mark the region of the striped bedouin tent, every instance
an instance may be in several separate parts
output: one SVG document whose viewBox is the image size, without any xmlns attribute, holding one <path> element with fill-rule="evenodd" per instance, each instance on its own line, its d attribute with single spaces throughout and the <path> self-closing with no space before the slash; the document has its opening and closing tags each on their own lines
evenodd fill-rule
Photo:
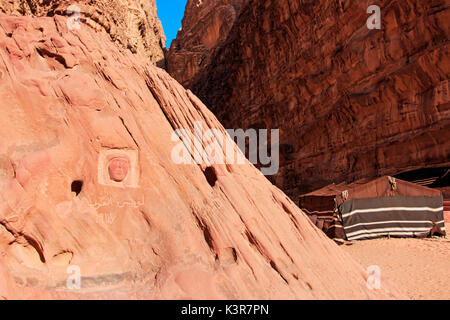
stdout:
<svg viewBox="0 0 450 320">
<path fill-rule="evenodd" d="M 435 235 L 446 236 L 443 209 L 443 199 L 441 191 L 429 188 L 386 176 L 370 181 L 361 181 L 349 184 L 332 185 L 300 197 L 300 206 L 313 222 L 331 238 L 353 241 L 386 237 L 425 237 Z"/>
</svg>

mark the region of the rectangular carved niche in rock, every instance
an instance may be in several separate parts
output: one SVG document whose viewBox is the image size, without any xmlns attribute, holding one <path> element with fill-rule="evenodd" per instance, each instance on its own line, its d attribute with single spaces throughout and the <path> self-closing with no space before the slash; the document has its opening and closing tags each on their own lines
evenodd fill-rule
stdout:
<svg viewBox="0 0 450 320">
<path fill-rule="evenodd" d="M 98 181 L 100 185 L 124 188 L 139 188 L 139 176 L 138 151 L 133 150 L 105 149 L 100 152 L 98 163 Z"/>
</svg>

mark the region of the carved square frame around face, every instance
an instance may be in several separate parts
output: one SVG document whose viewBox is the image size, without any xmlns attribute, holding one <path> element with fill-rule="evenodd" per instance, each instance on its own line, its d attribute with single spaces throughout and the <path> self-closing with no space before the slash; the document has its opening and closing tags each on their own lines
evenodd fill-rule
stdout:
<svg viewBox="0 0 450 320">
<path fill-rule="evenodd" d="M 109 149 L 104 149 L 100 151 L 98 162 L 98 182 L 100 185 L 116 187 L 121 188 L 139 188 L 139 175 L 140 177 L 138 158 L 138 151 L 136 150 Z M 128 158 L 130 165 L 128 173 L 126 177 L 122 182 L 118 182 L 111 180 L 109 174 L 108 169 L 109 163 L 108 158 L 111 156 L 119 156 Z"/>
</svg>

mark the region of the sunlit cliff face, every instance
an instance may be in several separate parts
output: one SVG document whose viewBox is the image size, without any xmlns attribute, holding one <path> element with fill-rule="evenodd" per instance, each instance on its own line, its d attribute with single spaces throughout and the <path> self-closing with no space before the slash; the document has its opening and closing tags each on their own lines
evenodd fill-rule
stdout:
<svg viewBox="0 0 450 320">
<path fill-rule="evenodd" d="M 151 63 L 160 66 L 164 64 L 164 56 L 165 38 L 162 26 L 157 16 L 156 5 L 156 0 L 76 0 L 51 0 L 45 1 L 31 0 L 11 0 L 7 1 L 0 1 L 0 13 L 5 13 L 9 15 L 51 16 L 58 15 L 66 16 L 74 21 L 81 21 L 81 28 L 91 28 L 97 31 L 106 32 L 111 38 L 115 42 L 121 46 L 130 50 L 134 53 L 142 55 L 149 59 Z"/>
</svg>

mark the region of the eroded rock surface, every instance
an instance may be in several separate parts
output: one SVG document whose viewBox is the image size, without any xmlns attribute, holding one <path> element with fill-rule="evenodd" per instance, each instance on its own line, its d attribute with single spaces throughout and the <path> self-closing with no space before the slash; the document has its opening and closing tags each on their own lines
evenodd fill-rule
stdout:
<svg viewBox="0 0 450 320">
<path fill-rule="evenodd" d="M 446 0 L 375 1 L 336 1 L 250 0 L 243 8 L 227 39 L 210 51 L 211 61 L 199 71 L 193 73 L 191 64 L 183 61 L 191 59 L 189 52 L 185 58 L 177 56 L 174 63 L 177 70 L 168 72 L 193 90 L 227 128 L 261 128 L 280 129 L 281 170 L 272 180 L 295 201 L 302 194 L 329 184 L 387 175 L 395 175 L 402 172 L 427 167 L 448 166 L 450 161 L 450 57 L 449 53 L 450 11 Z M 372 3 L 381 6 L 381 30 L 369 30 L 365 24 L 369 16 L 365 11 Z M 180 56 L 184 50 L 182 44 L 197 36 L 181 33 L 175 43 L 180 44 Z M 188 80 L 181 75 L 194 76 Z M 221 2 L 216 0 L 215 4 L 218 8 Z M 169 55 L 168 66 L 173 63 Z M 191 21 L 188 15 L 184 21 Z"/>
<path fill-rule="evenodd" d="M 367 276 L 363 269 L 313 225 L 286 195 L 267 181 L 253 165 L 174 164 L 172 152 L 182 141 L 172 133 L 177 127 L 192 131 L 195 121 L 224 133 L 224 129 L 198 98 L 181 86 L 164 71 L 149 64 L 145 58 L 115 46 L 106 34 L 87 29 L 68 31 L 65 17 L 11 17 L 0 14 L 0 137 L 0 292 L 0 296 L 6 298 L 152 298 L 190 299 L 363 298 L 389 298 L 398 296 L 385 281 L 381 290 L 370 291 L 366 285 Z M 80 290 L 72 277 L 79 273 L 81 277 Z M 194 138 L 188 132 L 182 139 Z"/>
<path fill-rule="evenodd" d="M 240 11 L 244 5 L 249 0 L 188 0 L 186 6 L 185 15 L 182 22 L 182 28 L 178 33 L 177 37 L 173 42 L 167 53 L 167 71 L 184 86 L 189 88 L 193 85 L 193 81 L 197 74 L 208 66 L 215 48 L 220 47 L 227 38 L 235 22 L 239 16 Z"/>
<path fill-rule="evenodd" d="M 161 67 L 165 66 L 164 58 L 165 44 L 165 38 L 162 26 L 157 16 L 156 0 L 81 0 L 79 1 L 69 0 L 3 0 L 0 3 L 0 12 L 13 15 L 52 16 L 56 14 L 69 16 L 73 17 L 71 23 L 74 23 L 77 17 L 74 5 L 80 9 L 80 13 L 79 17 L 84 26 L 89 26 L 97 31 L 102 31 L 108 33 L 112 40 L 124 47 L 129 49 L 134 53 L 138 53 L 149 58 L 151 62 Z"/>
</svg>

